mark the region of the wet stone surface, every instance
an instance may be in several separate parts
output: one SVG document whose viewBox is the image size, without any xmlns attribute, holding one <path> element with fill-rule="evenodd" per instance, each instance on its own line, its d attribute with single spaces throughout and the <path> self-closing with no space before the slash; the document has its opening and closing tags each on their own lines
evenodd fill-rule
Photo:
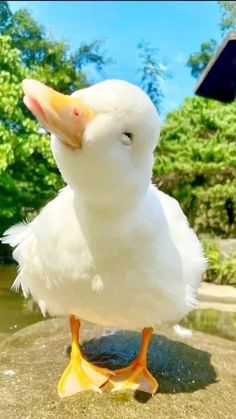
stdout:
<svg viewBox="0 0 236 419">
<path fill-rule="evenodd" d="M 149 353 L 149 368 L 159 382 L 159 391 L 155 396 L 150 398 L 143 393 L 130 391 L 111 393 L 111 385 L 107 385 L 102 394 L 87 392 L 66 399 L 60 400 L 57 395 L 57 382 L 68 361 L 68 347 L 70 340 L 68 324 L 66 319 L 51 319 L 30 326 L 14 334 L 3 341 L 0 346 L 0 419 L 26 418 L 32 419 L 55 418 L 59 419 L 70 418 L 113 418 L 118 419 L 123 418 L 186 418 L 190 419 L 215 418 L 236 419 L 236 343 L 222 338 L 197 332 L 191 337 L 179 338 L 170 329 L 163 334 L 153 335 Z M 84 323 L 81 330 L 82 347 L 88 359 L 98 365 L 114 368 L 126 366 L 138 351 L 140 340 L 140 333 L 121 332 L 111 335 L 100 337 L 106 331 L 101 327 Z"/>
</svg>

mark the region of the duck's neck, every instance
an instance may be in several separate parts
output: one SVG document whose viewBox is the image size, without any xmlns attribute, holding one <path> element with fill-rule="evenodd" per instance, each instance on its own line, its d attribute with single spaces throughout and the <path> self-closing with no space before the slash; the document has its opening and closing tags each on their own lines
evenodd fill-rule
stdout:
<svg viewBox="0 0 236 419">
<path fill-rule="evenodd" d="M 109 224 L 109 222 L 117 222 L 121 219 L 126 219 L 131 216 L 134 211 L 140 206 L 145 196 L 145 193 L 141 196 L 120 197 L 120 199 L 114 200 L 114 197 L 107 194 L 105 201 L 99 200 L 95 200 L 93 201 L 83 196 L 79 190 L 74 190 L 74 205 L 76 213 L 80 220 L 87 225 L 89 224 L 93 225 L 95 221 L 96 222 L 106 223 Z"/>
</svg>

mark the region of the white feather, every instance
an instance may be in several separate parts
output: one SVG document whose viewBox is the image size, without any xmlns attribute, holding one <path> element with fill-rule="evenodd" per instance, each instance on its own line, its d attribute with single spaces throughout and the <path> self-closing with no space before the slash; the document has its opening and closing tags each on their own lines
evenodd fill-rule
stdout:
<svg viewBox="0 0 236 419">
<path fill-rule="evenodd" d="M 28 232 L 27 225 L 26 223 L 20 223 L 11 227 L 7 230 L 5 231 L 3 236 L 1 239 L 2 243 L 4 244 L 8 244 L 13 247 L 17 246 L 19 243 L 23 241 L 25 237 L 27 237 Z"/>
<path fill-rule="evenodd" d="M 192 330 L 186 328 L 177 324 L 173 327 L 175 333 L 179 336 L 184 337 L 191 337 L 193 334 Z"/>
</svg>

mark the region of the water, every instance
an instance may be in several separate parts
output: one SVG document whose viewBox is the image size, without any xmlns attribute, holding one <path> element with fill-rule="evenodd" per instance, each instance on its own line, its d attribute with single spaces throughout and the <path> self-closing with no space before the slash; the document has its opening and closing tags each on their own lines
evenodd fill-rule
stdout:
<svg viewBox="0 0 236 419">
<path fill-rule="evenodd" d="M 20 293 L 16 293 L 10 290 L 13 282 L 16 276 L 16 265 L 12 264 L 13 265 L 0 265 L 0 340 L 6 336 L 24 327 L 43 319 L 43 317 L 37 308 L 30 299 L 25 299 Z"/>
<path fill-rule="evenodd" d="M 181 323 L 182 325 L 191 329 L 201 331 L 228 339 L 236 341 L 236 313 L 233 313 L 211 309 L 203 309 L 190 313 Z"/>
<path fill-rule="evenodd" d="M 0 340 L 12 333 L 20 329 L 43 319 L 42 315 L 37 307 L 31 299 L 24 299 L 21 294 L 10 291 L 10 289 L 16 275 L 16 265 L 0 265 Z M 182 324 L 186 327 L 196 330 L 202 331 L 236 341 L 236 313 L 223 312 L 209 309 L 207 310 L 198 310 L 192 313 L 183 320 Z"/>
</svg>

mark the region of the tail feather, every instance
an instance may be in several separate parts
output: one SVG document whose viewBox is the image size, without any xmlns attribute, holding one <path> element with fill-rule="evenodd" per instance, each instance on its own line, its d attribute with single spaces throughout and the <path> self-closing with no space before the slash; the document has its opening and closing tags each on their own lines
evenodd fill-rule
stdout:
<svg viewBox="0 0 236 419">
<path fill-rule="evenodd" d="M 30 293 L 29 289 L 25 286 L 21 273 L 20 271 L 16 278 L 11 288 L 11 290 L 16 291 L 14 292 L 19 292 L 21 287 L 24 297 L 27 298 L 29 297 Z"/>
<path fill-rule="evenodd" d="M 22 289 L 24 297 L 27 298 L 29 295 L 29 291 L 28 287 L 24 283 L 22 275 L 24 267 L 26 260 L 26 255 L 22 250 L 27 242 L 29 237 L 30 237 L 31 231 L 28 224 L 23 222 L 15 225 L 6 230 L 3 235 L 0 239 L 3 244 L 8 244 L 14 248 L 13 257 L 19 264 L 18 270 L 18 274 L 11 288 L 13 291 L 19 292 L 20 288 Z"/>
<path fill-rule="evenodd" d="M 26 239 L 29 233 L 28 223 L 20 223 L 13 226 L 8 229 L 3 233 L 3 237 L 1 238 L 0 239 L 3 244 L 8 244 L 12 247 L 16 247 L 19 244 L 25 239 Z"/>
</svg>

